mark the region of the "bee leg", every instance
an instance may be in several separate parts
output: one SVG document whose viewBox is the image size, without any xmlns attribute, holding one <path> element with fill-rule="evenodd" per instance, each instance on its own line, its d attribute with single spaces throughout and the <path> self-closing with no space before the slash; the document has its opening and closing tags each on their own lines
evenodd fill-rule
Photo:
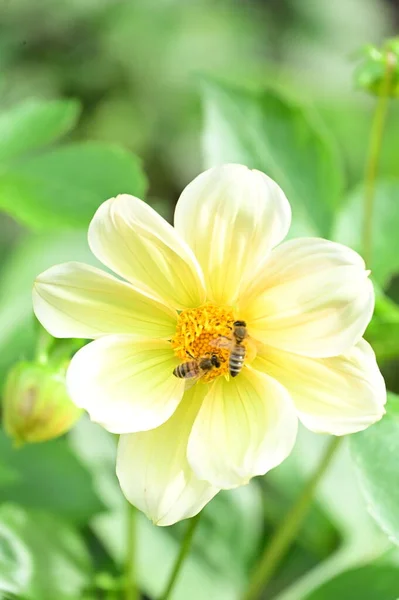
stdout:
<svg viewBox="0 0 399 600">
<path fill-rule="evenodd" d="M 220 362 L 226 362 L 226 359 L 219 355 L 218 354 L 218 358 Z"/>
</svg>

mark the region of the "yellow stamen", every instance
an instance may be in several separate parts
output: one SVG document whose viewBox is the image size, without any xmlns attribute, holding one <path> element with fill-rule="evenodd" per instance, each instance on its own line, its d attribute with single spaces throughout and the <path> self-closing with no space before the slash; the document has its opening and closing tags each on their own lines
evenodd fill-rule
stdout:
<svg viewBox="0 0 399 600">
<path fill-rule="evenodd" d="M 176 333 L 172 340 L 172 346 L 177 357 L 183 361 L 187 361 L 192 357 L 198 359 L 215 354 L 219 357 L 221 364 L 220 368 L 214 368 L 203 376 L 202 381 L 207 383 L 219 376 L 228 374 L 228 369 L 230 350 L 229 342 L 232 338 L 234 317 L 233 310 L 229 307 L 218 306 L 211 304 L 205 304 L 197 308 L 184 310 L 180 313 L 177 324 Z"/>
</svg>

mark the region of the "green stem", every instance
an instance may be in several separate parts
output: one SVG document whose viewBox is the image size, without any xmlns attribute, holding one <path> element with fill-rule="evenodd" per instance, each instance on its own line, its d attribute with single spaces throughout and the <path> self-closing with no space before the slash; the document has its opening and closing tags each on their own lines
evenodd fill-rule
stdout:
<svg viewBox="0 0 399 600">
<path fill-rule="evenodd" d="M 386 121 L 388 106 L 390 88 L 395 61 L 392 58 L 391 52 L 387 50 L 386 57 L 386 66 L 384 75 L 371 126 L 369 147 L 365 175 L 364 217 L 363 218 L 363 230 L 362 241 L 364 258 L 367 265 L 371 267 L 372 251 L 372 235 L 375 192 L 375 185 L 382 144 L 383 135 Z"/>
<path fill-rule="evenodd" d="M 69 362 L 73 354 L 74 354 L 85 345 L 86 341 L 81 339 L 71 338 L 66 339 L 59 339 L 55 340 L 55 343 L 51 349 L 49 356 L 53 364 L 57 363 L 61 364 L 67 362 Z"/>
<path fill-rule="evenodd" d="M 136 557 L 136 509 L 128 502 L 127 511 L 127 535 L 126 552 L 125 575 L 125 600 L 139 600 L 139 591 L 137 586 L 135 569 Z"/>
<path fill-rule="evenodd" d="M 181 544 L 179 553 L 178 555 L 168 582 L 160 600 L 168 600 L 177 580 L 178 576 L 179 575 L 183 564 L 189 552 L 194 534 L 200 519 L 200 513 L 190 519 L 187 527 L 186 532 Z"/>
<path fill-rule="evenodd" d="M 317 467 L 294 504 L 272 537 L 253 573 L 248 587 L 243 597 L 243 600 L 256 600 L 266 586 L 275 572 L 280 562 L 285 555 L 300 528 L 313 499 L 316 488 L 326 471 L 342 439 L 339 437 L 333 437 L 324 452 Z"/>
<path fill-rule="evenodd" d="M 35 357 L 38 362 L 44 365 L 47 363 L 50 351 L 56 339 L 52 336 L 40 325 L 39 327 L 36 346 L 36 353 Z"/>
</svg>

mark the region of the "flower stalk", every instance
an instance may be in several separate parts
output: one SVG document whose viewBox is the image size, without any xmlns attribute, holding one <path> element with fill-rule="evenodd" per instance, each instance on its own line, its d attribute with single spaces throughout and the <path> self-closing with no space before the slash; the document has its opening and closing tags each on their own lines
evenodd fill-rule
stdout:
<svg viewBox="0 0 399 600">
<path fill-rule="evenodd" d="M 303 522 L 314 496 L 315 491 L 318 485 L 328 468 L 340 444 L 342 437 L 333 437 L 322 455 L 319 463 L 314 472 L 306 484 L 302 492 L 274 534 L 269 544 L 265 549 L 262 556 L 253 573 L 247 590 L 243 597 L 243 600 L 254 600 L 259 597 L 262 591 L 268 584 L 275 572 L 278 566 L 288 550 Z"/>
<path fill-rule="evenodd" d="M 136 579 L 136 572 L 135 568 L 136 564 L 136 509 L 128 501 L 127 506 L 127 532 L 126 553 L 125 576 L 125 583 L 126 587 L 125 592 L 125 600 L 139 600 L 139 592 Z"/>
<path fill-rule="evenodd" d="M 372 255 L 372 233 L 374 209 L 375 197 L 375 186 L 378 169 L 379 160 L 381 152 L 383 135 L 385 127 L 392 80 L 396 63 L 396 59 L 392 52 L 388 50 L 385 56 L 385 69 L 371 126 L 370 138 L 368 156 L 366 165 L 365 180 L 364 214 L 362 242 L 364 259 L 367 265 L 371 267 Z"/>
<path fill-rule="evenodd" d="M 190 550 L 194 534 L 199 522 L 201 513 L 198 513 L 197 515 L 190 519 L 187 527 L 186 532 L 181 544 L 178 556 L 177 557 L 171 574 L 164 591 L 159 600 L 169 600 L 171 594 L 176 583 L 181 570 Z"/>
</svg>

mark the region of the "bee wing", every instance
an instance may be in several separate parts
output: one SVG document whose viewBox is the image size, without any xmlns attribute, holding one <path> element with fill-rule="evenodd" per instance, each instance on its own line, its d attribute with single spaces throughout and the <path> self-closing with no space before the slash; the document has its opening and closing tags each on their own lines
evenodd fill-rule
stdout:
<svg viewBox="0 0 399 600">
<path fill-rule="evenodd" d="M 184 390 L 185 392 L 192 388 L 197 382 L 200 378 L 200 376 L 196 376 L 198 377 L 191 378 L 186 380 Z"/>
<path fill-rule="evenodd" d="M 216 348 L 227 348 L 231 349 L 234 344 L 234 339 L 223 336 L 219 336 L 219 337 L 215 339 L 210 341 L 210 345 Z"/>
<path fill-rule="evenodd" d="M 185 380 L 185 392 L 192 388 L 205 374 L 207 372 L 203 371 L 197 375 L 196 376 Z"/>
</svg>

